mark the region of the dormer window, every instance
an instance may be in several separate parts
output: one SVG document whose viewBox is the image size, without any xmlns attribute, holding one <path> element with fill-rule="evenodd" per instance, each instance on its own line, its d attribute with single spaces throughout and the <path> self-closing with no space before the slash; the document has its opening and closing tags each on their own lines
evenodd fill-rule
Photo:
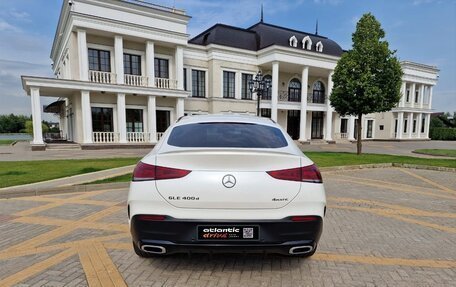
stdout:
<svg viewBox="0 0 456 287">
<path fill-rule="evenodd" d="M 297 40 L 296 36 L 292 36 L 289 40 L 289 45 L 293 47 L 297 47 Z"/>
<path fill-rule="evenodd" d="M 320 40 L 316 45 L 316 51 L 319 52 L 323 52 L 323 45 Z"/>
<path fill-rule="evenodd" d="M 312 45 L 312 41 L 309 36 L 306 36 L 302 41 L 302 48 L 304 49 L 311 50 Z"/>
</svg>

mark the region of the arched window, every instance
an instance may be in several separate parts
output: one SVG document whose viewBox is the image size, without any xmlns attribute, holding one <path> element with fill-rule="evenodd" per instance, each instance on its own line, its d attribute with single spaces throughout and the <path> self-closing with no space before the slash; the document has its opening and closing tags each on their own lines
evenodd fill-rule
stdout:
<svg viewBox="0 0 456 287">
<path fill-rule="evenodd" d="M 296 102 L 300 102 L 301 100 L 301 82 L 297 79 L 295 78 L 291 80 L 288 87 L 288 101 Z"/>
<path fill-rule="evenodd" d="M 268 90 L 262 95 L 262 99 L 265 100 L 271 100 L 272 96 L 272 87 L 270 86 Z M 266 75 L 262 78 L 266 81 L 269 81 L 269 83 L 272 83 L 272 76 L 270 75 Z"/>
<path fill-rule="evenodd" d="M 321 41 L 319 41 L 316 45 L 316 51 L 319 52 L 323 52 L 323 45 Z"/>
<path fill-rule="evenodd" d="M 289 41 L 289 45 L 293 47 L 297 47 L 297 40 L 296 36 L 291 36 L 293 37 L 290 37 Z"/>
<path fill-rule="evenodd" d="M 302 48 L 304 49 L 311 50 L 312 45 L 312 41 L 309 36 L 306 36 L 302 41 Z"/>
<path fill-rule="evenodd" d="M 316 81 L 313 86 L 312 101 L 312 103 L 319 103 L 324 104 L 325 102 L 325 88 L 324 84 L 320 81 Z"/>
</svg>

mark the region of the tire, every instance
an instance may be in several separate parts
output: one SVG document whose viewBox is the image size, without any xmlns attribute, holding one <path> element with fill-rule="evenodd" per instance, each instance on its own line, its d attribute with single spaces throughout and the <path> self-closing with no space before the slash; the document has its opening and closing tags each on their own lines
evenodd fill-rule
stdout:
<svg viewBox="0 0 456 287">
<path fill-rule="evenodd" d="M 143 258 L 147 258 L 162 257 L 166 255 L 161 254 L 157 254 L 145 252 L 143 251 L 133 242 L 133 248 L 135 252 L 139 257 Z"/>
</svg>

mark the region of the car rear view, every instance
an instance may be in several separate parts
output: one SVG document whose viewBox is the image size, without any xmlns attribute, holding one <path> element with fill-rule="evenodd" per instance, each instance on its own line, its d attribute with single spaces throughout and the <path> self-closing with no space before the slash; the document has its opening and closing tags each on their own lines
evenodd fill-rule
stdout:
<svg viewBox="0 0 456 287">
<path fill-rule="evenodd" d="M 321 176 L 317 168 L 296 146 L 277 124 L 268 119 L 244 116 L 211 115 L 205 116 L 185 117 L 169 129 L 151 153 L 142 159 L 135 169 L 128 200 L 130 224 L 134 247 L 137 254 L 144 257 L 182 252 L 266 252 L 310 256 L 315 252 L 322 229 L 326 201 Z"/>
</svg>

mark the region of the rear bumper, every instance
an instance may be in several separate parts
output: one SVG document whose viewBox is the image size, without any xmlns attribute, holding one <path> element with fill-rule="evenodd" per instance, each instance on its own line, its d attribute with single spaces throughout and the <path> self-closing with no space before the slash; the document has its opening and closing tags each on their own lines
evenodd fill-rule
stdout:
<svg viewBox="0 0 456 287">
<path fill-rule="evenodd" d="M 232 221 L 185 220 L 166 217 L 168 218 L 163 221 L 149 221 L 139 220 L 137 215 L 131 219 L 131 232 L 134 243 L 140 248 L 144 245 L 150 245 L 164 247 L 167 254 L 187 252 L 247 252 L 260 253 L 265 252 L 272 253 L 289 254 L 290 248 L 300 246 L 311 246 L 315 249 L 321 234 L 323 223 L 321 217 L 317 217 L 316 220 L 307 222 L 293 222 L 290 218 L 286 218 L 278 220 L 266 220 L 244 221 L 240 220 Z M 230 226 L 249 226 L 254 225 L 259 226 L 259 239 L 250 241 L 240 240 L 235 241 L 217 240 L 198 240 L 197 227 L 201 225 L 214 226 L 219 226 L 223 225 Z"/>
</svg>

